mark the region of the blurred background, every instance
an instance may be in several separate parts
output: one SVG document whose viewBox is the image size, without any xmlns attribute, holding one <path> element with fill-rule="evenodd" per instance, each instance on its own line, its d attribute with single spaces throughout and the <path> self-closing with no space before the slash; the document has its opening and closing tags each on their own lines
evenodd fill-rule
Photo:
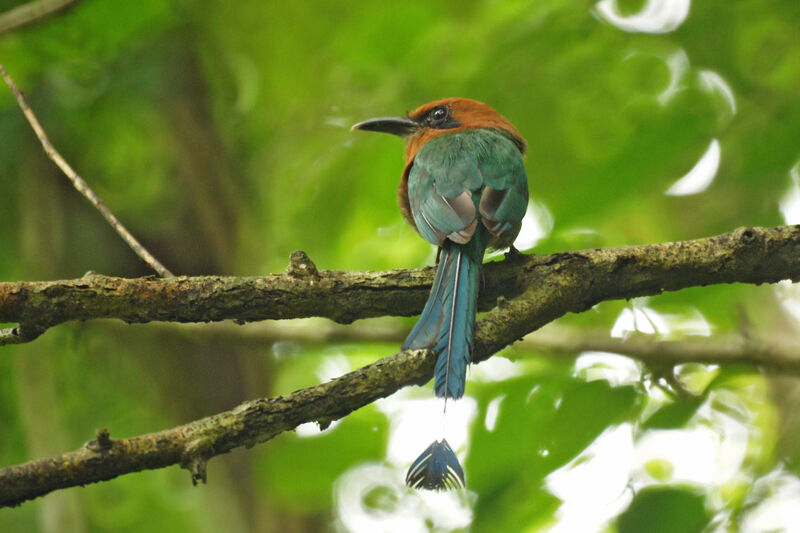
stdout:
<svg viewBox="0 0 800 533">
<path fill-rule="evenodd" d="M 392 2 L 139 0 L 82 0 L 56 16 L 0 36 L 0 61 L 26 94 L 54 144 L 128 228 L 175 274 L 257 275 L 285 270 L 291 250 L 304 249 L 321 269 L 414 268 L 432 264 L 435 251 L 404 223 L 396 207 L 395 190 L 402 167 L 402 143 L 395 137 L 349 132 L 350 124 L 375 116 L 398 114 L 436 98 L 461 95 L 488 102 L 513 122 L 530 143 L 527 165 L 533 199 L 518 246 L 535 253 L 700 238 L 743 226 L 800 223 L 800 4 L 795 0 L 728 1 L 652 0 L 480 0 Z M 800 289 L 784 283 L 772 286 L 712 286 L 631 301 L 607 302 L 544 328 L 554 344 L 583 341 L 583 349 L 545 349 L 532 338 L 471 369 L 465 400 L 448 405 L 447 437 L 464 462 L 468 492 L 423 494 L 403 486 L 406 466 L 440 432 L 440 408 L 429 388 L 412 387 L 358 411 L 321 433 L 314 424 L 209 462 L 209 484 L 193 488 L 188 472 L 173 467 L 55 493 L 0 514 L 0 531 L 117 532 L 162 531 L 300 532 L 313 531 L 800 532 L 799 381 L 744 365 L 647 366 L 623 355 L 629 343 L 722 342 L 750 337 L 795 347 L 800 337 Z M 0 348 L 0 467 L 76 449 L 103 427 L 119 438 L 155 431 L 231 408 L 244 399 L 277 395 L 310 386 L 393 353 L 414 319 L 388 318 L 359 321 L 345 329 L 320 319 L 246 325 L 126 325 L 113 321 L 61 325 L 30 344 Z M 152 274 L 46 158 L 6 87 L 0 85 L 0 280 L 74 279 L 89 270 L 120 277 Z M 618 343 L 616 353 L 591 349 L 596 340 Z M 0 13 L 25 2 L 0 0 Z"/>
</svg>

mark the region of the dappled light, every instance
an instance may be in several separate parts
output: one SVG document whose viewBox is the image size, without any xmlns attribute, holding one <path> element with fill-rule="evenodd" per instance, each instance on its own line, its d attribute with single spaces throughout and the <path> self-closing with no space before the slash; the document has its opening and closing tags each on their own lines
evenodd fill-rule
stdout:
<svg viewBox="0 0 800 533">
<path fill-rule="evenodd" d="M 548 490 L 562 501 L 556 515 L 556 524 L 545 530 L 551 532 L 598 531 L 627 507 L 632 499 L 633 493 L 629 485 L 634 453 L 631 424 L 624 424 L 617 427 L 608 429 L 569 463 L 549 474 L 545 480 Z"/>
<path fill-rule="evenodd" d="M 640 11 L 627 15 L 620 12 L 618 0 L 602 0 L 596 4 L 595 8 L 600 16 L 621 30 L 629 32 L 665 33 L 674 31 L 685 21 L 689 13 L 691 0 L 646 0 Z"/>
<path fill-rule="evenodd" d="M 501 395 L 491 400 L 487 406 L 485 418 L 484 422 L 486 429 L 490 432 L 494 430 L 497 420 L 502 402 L 505 397 L 504 395 Z"/>
<path fill-rule="evenodd" d="M 539 202 L 533 201 L 528 206 L 526 213 L 522 220 L 522 226 L 519 234 L 513 245 L 518 249 L 522 251 L 534 248 L 539 241 L 549 236 L 553 229 L 554 223 L 552 215 L 545 205 Z"/>
<path fill-rule="evenodd" d="M 59 489 L 0 513 L 0 531 L 340 532 L 769 533 L 797 531 L 800 520 L 800 286 L 796 280 L 797 229 L 781 229 L 782 240 L 762 228 L 800 224 L 800 3 L 795 0 L 740 2 L 682 0 L 313 2 L 80 1 L 28 23 L 12 12 L 27 1 L 0 1 L 0 63 L 19 88 L 59 154 L 164 268 L 163 272 L 128 245 L 62 173 L 5 83 L 0 89 L 0 279 L 0 312 L 14 297 L 57 302 L 31 334 L 24 311 L 0 325 L 0 471 L 70 452 L 86 453 L 93 468 L 136 440 L 154 439 L 172 454 L 98 483 Z M 400 348 L 416 322 L 443 256 L 397 208 L 402 209 L 422 200 L 459 207 L 442 218 L 458 227 L 464 208 L 477 222 L 446 235 L 520 233 L 494 241 L 469 282 L 478 295 L 475 345 L 462 353 L 468 365 L 462 399 L 432 396 L 435 353 Z M 361 135 L 350 127 L 370 117 L 399 116 L 427 101 L 465 97 L 489 104 L 518 129 L 521 139 L 493 123 L 472 129 L 450 115 L 425 131 L 487 136 L 472 146 L 478 171 L 442 151 L 447 171 L 421 186 L 434 162 L 402 156 L 409 128 L 396 135 Z M 466 488 L 441 492 L 411 489 L 405 482 L 408 467 L 431 442 L 445 439 L 463 468 Z M 215 279 L 219 296 L 246 293 L 224 312 L 196 318 L 187 312 L 211 304 L 208 293 L 185 285 Z M 127 312 L 160 272 L 177 276 L 157 287 L 153 318 Z M 178 450 L 161 430 L 183 434 L 197 420 L 208 422 L 207 433 Z M 65 286 L 21 283 L 68 279 L 76 314 L 53 319 L 67 304 Z M 675 260 L 674 246 L 643 253 L 643 245 L 683 242 L 686 261 Z M 85 315 L 88 308 L 107 297 L 120 297 L 106 314 Z M 461 196 L 448 188 L 468 174 L 480 183 Z M 269 298 L 238 283 L 274 282 Z M 738 278 L 736 268 L 752 268 L 755 278 Z M 425 191 L 410 199 L 407 179 Z M 132 278 L 143 283 L 125 292 L 120 284 Z M 317 298 L 294 305 L 297 291 Z M 487 178 L 508 189 L 487 190 Z M 169 306 L 182 290 L 186 304 Z M 440 331 L 457 329 L 442 317 Z M 774 267 L 775 278 L 756 277 Z"/>
<path fill-rule="evenodd" d="M 686 308 L 682 314 L 670 314 L 659 312 L 646 304 L 649 299 L 638 299 L 631 302 L 630 306 L 622 310 L 611 328 L 610 336 L 623 339 L 634 333 L 641 333 L 651 335 L 657 335 L 662 338 L 667 338 L 671 336 L 710 336 L 713 328 L 699 310 L 692 307 Z"/>
<path fill-rule="evenodd" d="M 431 492 L 414 492 L 406 487 L 398 471 L 378 464 L 363 464 L 345 473 L 337 482 L 334 496 L 336 503 L 335 514 L 340 526 L 346 531 L 392 532 L 397 531 L 420 533 L 428 532 L 430 526 L 447 531 L 457 530 L 468 526 L 472 518 L 472 511 L 469 504 L 469 499 L 456 492 L 437 493 Z"/>
<path fill-rule="evenodd" d="M 665 194 L 673 196 L 682 196 L 696 194 L 704 192 L 712 183 L 717 174 L 721 156 L 721 150 L 719 140 L 713 139 L 705 152 L 691 170 L 668 188 Z"/>
<path fill-rule="evenodd" d="M 789 173 L 790 179 L 790 184 L 788 188 L 781 198 L 779 204 L 779 208 L 784 219 L 787 224 L 800 224 L 800 163 L 796 163 L 791 169 Z M 793 318 L 796 328 L 800 328 L 800 285 L 785 280 L 776 285 L 774 289 L 777 297 L 783 309 Z"/>
<path fill-rule="evenodd" d="M 378 402 L 378 408 L 387 415 L 391 428 L 387 451 L 387 460 L 402 470 L 407 465 L 415 458 L 419 450 L 425 448 L 430 441 L 446 437 L 451 446 L 457 453 L 466 454 L 468 444 L 468 427 L 477 414 L 477 407 L 474 400 L 467 397 L 457 402 L 450 400 L 446 408 L 446 425 L 442 427 L 444 400 L 429 398 L 412 398 L 402 392 Z"/>
<path fill-rule="evenodd" d="M 697 74 L 702 87 L 710 93 L 719 97 L 725 103 L 729 118 L 737 113 L 737 108 L 736 99 L 731 86 L 719 73 L 709 70 L 702 70 Z"/>
<path fill-rule="evenodd" d="M 613 386 L 632 385 L 642 382 L 642 368 L 632 359 L 616 354 L 605 352 L 589 351 L 580 354 L 575 363 L 575 375 L 587 381 L 604 380 Z"/>
</svg>

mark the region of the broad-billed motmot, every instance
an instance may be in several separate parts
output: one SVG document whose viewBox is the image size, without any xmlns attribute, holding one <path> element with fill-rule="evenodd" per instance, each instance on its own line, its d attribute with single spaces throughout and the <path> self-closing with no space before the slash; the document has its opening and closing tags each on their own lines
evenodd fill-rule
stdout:
<svg viewBox="0 0 800 533">
<path fill-rule="evenodd" d="M 406 138 L 405 164 L 397 195 L 400 209 L 406 220 L 426 240 L 440 247 L 438 267 L 429 298 L 417 323 L 402 346 L 403 350 L 429 348 L 439 353 L 435 368 L 434 394 L 439 397 L 459 399 L 464 393 L 467 366 L 471 360 L 476 309 L 483 255 L 487 248 L 503 248 L 511 246 L 519 231 L 528 201 L 528 183 L 523 161 L 526 143 L 517 130 L 508 120 L 484 103 L 464 98 L 448 98 L 428 103 L 402 117 L 384 117 L 367 120 L 354 125 L 353 129 L 390 133 Z M 444 439 L 433 443 L 410 466 L 406 481 L 411 487 L 439 490 L 464 487 L 464 473 L 453 450 Z"/>
</svg>

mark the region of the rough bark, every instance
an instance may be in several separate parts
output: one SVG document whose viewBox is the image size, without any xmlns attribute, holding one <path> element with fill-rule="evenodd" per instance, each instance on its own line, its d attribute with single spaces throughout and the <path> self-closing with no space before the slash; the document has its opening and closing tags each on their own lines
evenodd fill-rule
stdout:
<svg viewBox="0 0 800 533">
<path fill-rule="evenodd" d="M 39 332 L 64 321 L 116 317 L 129 322 L 168 321 L 187 322 L 232 319 L 245 321 L 322 315 L 340 322 L 380 315 L 410 315 L 420 311 L 432 280 L 433 269 L 369 273 L 357 272 L 318 271 L 303 253 L 295 253 L 286 274 L 252 278 L 216 277 L 126 280 L 90 274 L 76 281 L 0 283 L 0 321 L 20 321 L 17 337 L 28 331 Z M 773 283 L 785 279 L 800 280 L 800 226 L 786 226 L 770 228 L 743 228 L 715 237 L 674 243 L 569 252 L 550 255 L 517 256 L 486 266 L 479 308 L 493 308 L 477 323 L 474 362 L 482 361 L 524 335 L 569 312 L 581 312 L 604 300 L 654 295 L 663 291 L 719 283 Z M 194 481 L 205 479 L 206 460 L 239 446 L 252 446 L 305 422 L 318 421 L 322 426 L 404 386 L 428 382 L 432 374 L 434 353 L 406 350 L 323 384 L 280 397 L 246 402 L 229 411 L 157 433 L 113 441 L 105 432 L 77 451 L 0 470 L 0 506 L 15 505 L 57 489 L 110 479 L 126 473 L 178 464 L 190 469 Z"/>
<path fill-rule="evenodd" d="M 206 322 L 226 320 L 249 321 L 319 316 L 344 324 L 360 318 L 390 315 L 409 316 L 418 313 L 426 299 L 435 269 L 370 272 L 319 271 L 303 252 L 295 252 L 286 273 L 255 277 L 223 277 L 219 276 L 127 279 L 104 276 L 91 272 L 79 279 L 60 281 L 0 283 L 0 322 L 19 322 L 16 335 L 29 341 L 48 328 L 66 321 L 115 318 L 131 323 L 158 321 L 185 322 Z M 680 242 L 577 251 L 548 255 L 522 255 L 486 265 L 478 308 L 483 311 L 493 308 L 499 296 L 508 300 L 532 290 L 537 299 L 536 310 L 545 323 L 567 311 L 580 312 L 603 300 L 658 294 L 663 291 L 719 283 L 771 283 L 784 279 L 796 279 L 800 274 L 798 250 L 800 231 L 796 225 L 767 228 L 743 228 L 715 237 Z"/>
</svg>

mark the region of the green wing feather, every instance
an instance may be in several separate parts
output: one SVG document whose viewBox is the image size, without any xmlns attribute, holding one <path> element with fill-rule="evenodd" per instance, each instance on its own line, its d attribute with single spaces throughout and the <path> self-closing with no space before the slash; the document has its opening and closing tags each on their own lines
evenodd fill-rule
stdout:
<svg viewBox="0 0 800 533">
<path fill-rule="evenodd" d="M 516 145 L 503 132 L 488 129 L 460 130 L 438 136 L 424 145 L 416 156 L 409 174 L 408 187 L 409 202 L 417 228 L 425 239 L 435 244 L 440 244 L 448 234 L 465 230 L 477 216 L 490 219 L 494 226 L 506 228 L 499 234 L 492 230 L 497 241 L 494 245 L 507 246 L 512 242 L 517 233 L 528 202 L 528 185 L 522 155 Z M 472 218 L 456 211 L 448 202 L 466 191 L 474 195 L 475 212 Z M 480 213 L 480 194 L 484 187 L 497 191 L 504 191 L 502 197 L 498 196 L 496 204 L 486 201 L 488 209 L 485 213 Z"/>
</svg>

